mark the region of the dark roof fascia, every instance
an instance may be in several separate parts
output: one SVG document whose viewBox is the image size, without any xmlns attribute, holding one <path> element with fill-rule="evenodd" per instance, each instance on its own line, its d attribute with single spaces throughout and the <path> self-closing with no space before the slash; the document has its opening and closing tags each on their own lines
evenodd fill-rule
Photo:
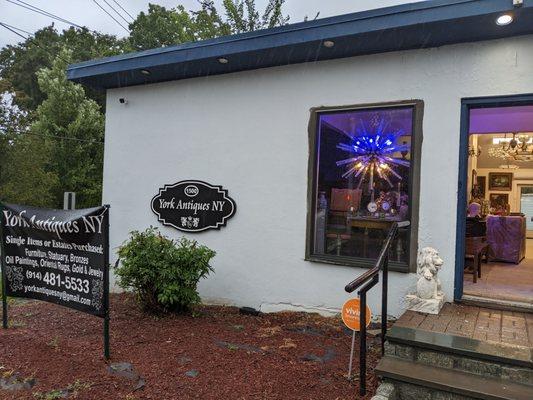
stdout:
<svg viewBox="0 0 533 400">
<path fill-rule="evenodd" d="M 513 11 L 517 17 L 515 23 L 505 27 L 497 27 L 492 18 L 500 13 L 513 10 L 512 0 L 433 0 L 344 15 L 203 41 L 132 53 L 69 65 L 67 69 L 67 76 L 71 80 L 95 87 L 109 88 L 211 75 L 274 66 L 406 49 L 434 47 L 444 44 L 483 40 L 533 33 L 533 0 L 525 0 L 524 5 Z M 370 40 L 377 35 L 388 35 L 387 40 L 378 41 L 370 47 L 357 45 L 338 47 L 336 42 Z M 324 49 L 320 44 L 327 39 L 336 41 L 335 49 Z M 228 58 L 230 63 L 219 66 L 218 57 Z M 152 71 L 151 76 L 145 76 L 140 73 L 141 68 Z M 410 40 L 403 40 L 402 35 L 410 36 Z M 451 32 L 442 31 L 446 25 Z"/>
</svg>

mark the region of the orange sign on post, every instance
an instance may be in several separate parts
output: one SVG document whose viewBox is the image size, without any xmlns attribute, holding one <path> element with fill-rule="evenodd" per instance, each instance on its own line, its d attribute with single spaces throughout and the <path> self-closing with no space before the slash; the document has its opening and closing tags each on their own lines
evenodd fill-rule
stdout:
<svg viewBox="0 0 533 400">
<path fill-rule="evenodd" d="M 345 302 L 342 309 L 342 319 L 345 325 L 350 329 L 355 331 L 359 331 L 361 327 L 360 320 L 360 301 L 359 297 L 354 299 L 351 299 Z M 367 304 L 366 309 L 366 326 L 370 325 L 371 317 L 371 311 Z"/>
</svg>

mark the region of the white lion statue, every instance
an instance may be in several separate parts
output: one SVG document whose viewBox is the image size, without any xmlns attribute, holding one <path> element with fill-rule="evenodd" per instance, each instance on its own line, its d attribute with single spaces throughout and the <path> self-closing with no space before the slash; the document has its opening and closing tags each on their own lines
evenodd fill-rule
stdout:
<svg viewBox="0 0 533 400">
<path fill-rule="evenodd" d="M 418 277 L 417 286 L 417 295 L 423 299 L 432 299 L 437 298 L 437 296 L 441 291 L 441 283 L 437 276 L 439 271 L 443 264 L 443 261 L 439 255 L 438 251 L 436 249 L 429 247 L 424 247 L 419 253 L 417 259 L 417 273 Z"/>
<path fill-rule="evenodd" d="M 419 251 L 417 259 L 417 276 L 416 293 L 408 294 L 406 298 L 410 310 L 434 314 L 438 314 L 444 303 L 444 295 L 441 289 L 441 283 L 438 277 L 439 271 L 444 263 L 437 250 L 430 247 L 425 247 Z"/>
</svg>

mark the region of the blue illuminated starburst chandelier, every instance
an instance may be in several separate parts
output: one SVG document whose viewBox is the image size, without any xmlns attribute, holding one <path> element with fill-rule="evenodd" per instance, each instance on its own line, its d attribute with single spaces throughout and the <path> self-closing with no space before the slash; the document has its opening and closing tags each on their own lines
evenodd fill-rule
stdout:
<svg viewBox="0 0 533 400">
<path fill-rule="evenodd" d="M 370 130 L 362 119 L 355 130 L 355 120 L 351 121 L 352 126 L 351 133 L 342 132 L 350 139 L 350 143 L 339 143 L 336 148 L 350 153 L 350 157 L 336 162 L 336 166 L 347 166 L 347 171 L 341 176 L 344 178 L 360 179 L 356 188 L 360 188 L 367 174 L 369 175 L 369 187 L 372 191 L 374 184 L 375 174 L 393 187 L 392 179 L 396 178 L 400 181 L 403 179 L 396 169 L 400 166 L 409 167 L 410 163 L 405 157 L 408 153 L 410 149 L 410 145 L 405 142 L 398 144 L 400 138 L 404 133 L 402 129 L 394 130 L 388 130 L 389 124 L 383 119 L 379 119 Z M 401 154 L 401 158 L 395 157 L 395 154 Z"/>
</svg>

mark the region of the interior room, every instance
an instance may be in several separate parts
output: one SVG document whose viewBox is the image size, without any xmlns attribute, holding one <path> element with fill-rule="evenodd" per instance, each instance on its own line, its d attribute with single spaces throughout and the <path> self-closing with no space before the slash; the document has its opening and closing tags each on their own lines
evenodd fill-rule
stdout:
<svg viewBox="0 0 533 400">
<path fill-rule="evenodd" d="M 533 304 L 533 106 L 524 106 L 472 109 L 470 116 L 470 130 L 468 156 L 467 214 L 465 248 L 464 295 L 478 297 L 488 300 Z"/>
</svg>

